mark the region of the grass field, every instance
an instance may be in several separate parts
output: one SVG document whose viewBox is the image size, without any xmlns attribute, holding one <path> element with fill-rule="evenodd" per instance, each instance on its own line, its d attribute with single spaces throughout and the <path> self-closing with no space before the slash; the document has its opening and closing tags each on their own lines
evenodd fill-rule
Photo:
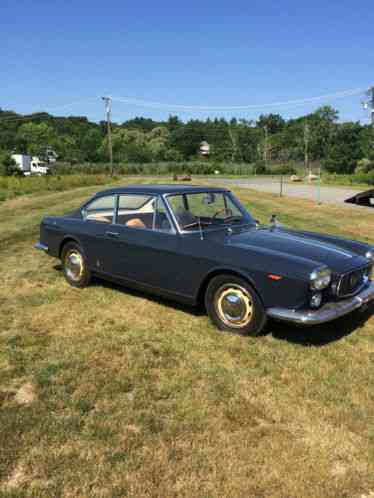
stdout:
<svg viewBox="0 0 374 498">
<path fill-rule="evenodd" d="M 0 234 L 1 287 L 0 299 L 0 497 L 90 497 L 298 498 L 358 498 L 374 496 L 374 321 L 373 308 L 318 328 L 306 329 L 271 323 L 262 338 L 250 339 L 218 333 L 203 312 L 182 307 L 98 281 L 82 291 L 69 287 L 61 275 L 57 261 L 33 250 L 42 216 L 70 211 L 100 187 L 93 186 L 62 192 L 18 197 L 1 203 Z M 262 222 L 276 211 L 283 222 L 292 226 L 320 230 L 374 242 L 374 216 L 366 210 L 321 206 L 299 199 L 280 199 L 270 194 L 236 190 L 240 198 Z"/>
</svg>

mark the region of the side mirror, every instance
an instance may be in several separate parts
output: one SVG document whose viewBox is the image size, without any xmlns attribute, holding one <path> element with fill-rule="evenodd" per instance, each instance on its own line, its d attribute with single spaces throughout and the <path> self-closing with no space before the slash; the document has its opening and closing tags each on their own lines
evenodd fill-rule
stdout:
<svg viewBox="0 0 374 498">
<path fill-rule="evenodd" d="M 282 226 L 280 222 L 278 221 L 277 216 L 276 214 L 272 214 L 269 221 L 270 225 L 272 225 L 272 227 L 278 227 Z"/>
<path fill-rule="evenodd" d="M 87 212 L 86 209 L 82 209 L 81 212 L 81 213 L 83 220 L 86 220 L 87 216 Z"/>
</svg>

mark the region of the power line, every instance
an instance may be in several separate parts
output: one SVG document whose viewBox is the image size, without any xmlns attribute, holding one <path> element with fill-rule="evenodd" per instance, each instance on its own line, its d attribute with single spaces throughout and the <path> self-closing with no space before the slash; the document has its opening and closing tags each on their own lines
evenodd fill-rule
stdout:
<svg viewBox="0 0 374 498">
<path fill-rule="evenodd" d="M 163 103 L 136 99 L 128 97 L 111 97 L 111 101 L 114 101 L 135 106 L 163 110 L 198 111 L 229 111 L 258 109 L 304 105 L 316 102 L 344 98 L 360 94 L 367 91 L 367 88 L 358 88 L 308 98 L 261 104 L 240 105 L 226 106 L 206 106 L 194 105 L 172 104 Z M 44 116 L 44 114 L 60 109 L 67 108 L 79 104 L 100 99 L 99 95 L 83 100 L 78 100 L 65 104 L 59 105 L 44 111 L 39 111 L 32 113 L 27 116 L 16 116 L 0 119 L 0 124 L 4 122 L 11 122 L 44 119 L 55 119 L 55 116 Z"/>
<path fill-rule="evenodd" d="M 119 102 L 141 107 L 145 107 L 157 109 L 200 111 L 223 111 L 257 109 L 286 106 L 303 105 L 320 101 L 344 98 L 360 94 L 367 90 L 367 88 L 358 88 L 354 89 L 329 94 L 308 98 L 277 102 L 262 104 L 238 105 L 228 106 L 207 106 L 193 105 L 171 104 L 134 99 L 129 97 L 112 97 L 113 101 Z"/>
</svg>

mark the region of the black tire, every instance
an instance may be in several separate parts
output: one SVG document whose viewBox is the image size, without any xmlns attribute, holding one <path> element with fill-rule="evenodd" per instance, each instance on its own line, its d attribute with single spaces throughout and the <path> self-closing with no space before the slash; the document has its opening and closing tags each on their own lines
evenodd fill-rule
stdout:
<svg viewBox="0 0 374 498">
<path fill-rule="evenodd" d="M 205 306 L 212 323 L 220 330 L 247 336 L 258 336 L 264 328 L 267 322 L 267 316 L 262 303 L 258 295 L 251 285 L 244 279 L 228 274 L 223 274 L 215 277 L 210 281 L 205 294 Z"/>
<path fill-rule="evenodd" d="M 61 255 L 61 259 L 64 277 L 71 286 L 78 288 L 82 288 L 88 286 L 91 280 L 91 273 L 88 268 L 87 261 L 83 251 L 79 244 L 72 242 L 68 242 L 63 247 Z M 75 259 L 76 263 L 73 263 Z"/>
</svg>

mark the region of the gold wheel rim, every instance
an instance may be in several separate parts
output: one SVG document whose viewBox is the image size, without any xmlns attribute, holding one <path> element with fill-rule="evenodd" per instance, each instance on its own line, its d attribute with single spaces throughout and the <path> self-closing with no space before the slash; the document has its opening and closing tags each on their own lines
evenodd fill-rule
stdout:
<svg viewBox="0 0 374 498">
<path fill-rule="evenodd" d="M 215 305 L 218 316 L 227 326 L 239 328 L 246 326 L 250 323 L 253 317 L 253 304 L 251 296 L 245 288 L 235 284 L 228 284 L 219 288 L 216 294 Z"/>
<path fill-rule="evenodd" d="M 76 282 L 80 280 L 82 276 L 84 269 L 84 263 L 82 255 L 76 250 L 71 250 L 66 254 L 65 259 L 65 270 L 67 275 L 69 279 Z"/>
</svg>

